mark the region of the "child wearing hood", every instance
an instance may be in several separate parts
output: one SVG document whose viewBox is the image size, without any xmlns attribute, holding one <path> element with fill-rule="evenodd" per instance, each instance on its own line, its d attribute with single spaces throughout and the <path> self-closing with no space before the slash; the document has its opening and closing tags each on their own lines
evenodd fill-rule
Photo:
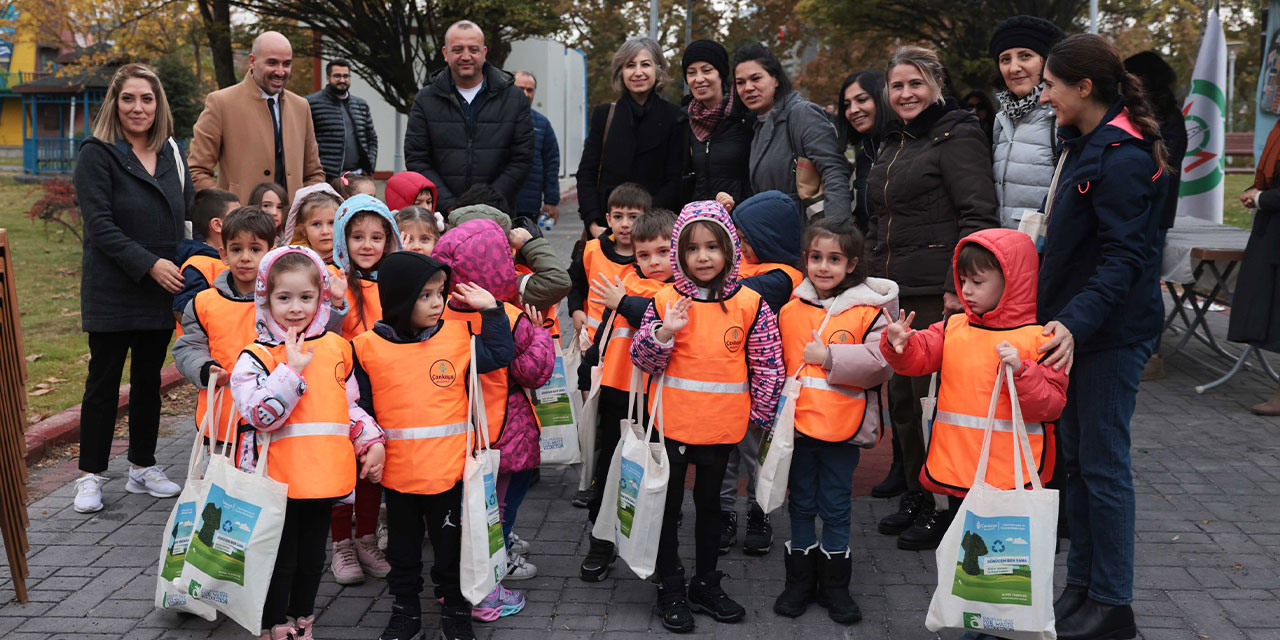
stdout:
<svg viewBox="0 0 1280 640">
<path fill-rule="evenodd" d="M 461 282 L 451 289 L 449 268 L 431 257 L 411 252 L 397 252 L 384 258 L 377 283 L 384 316 L 352 342 L 356 358 L 354 377 L 359 387 L 361 406 L 379 421 L 388 436 L 386 466 L 382 479 L 386 497 L 388 528 L 387 555 L 391 568 L 386 581 L 394 600 L 384 638 L 418 638 L 422 630 L 420 594 L 423 588 L 422 543 L 426 534 L 431 538 L 434 563 L 431 572 L 436 597 L 441 600 L 441 624 L 444 637 L 453 640 L 474 638 L 470 617 L 493 621 L 504 613 L 496 599 L 487 599 L 474 609 L 461 594 L 459 579 L 460 538 L 459 518 L 467 440 L 469 393 L 466 375 L 472 366 L 482 375 L 508 366 L 515 346 L 504 313 L 492 295 L 482 288 Z M 442 319 L 446 297 L 480 310 L 479 334 L 475 344 L 475 362 L 470 361 L 471 329 L 465 322 Z M 429 362 L 432 369 L 425 382 L 423 372 Z"/>
<path fill-rule="evenodd" d="M 925 514 L 898 537 L 898 548 L 913 550 L 936 548 L 973 480 L 977 468 L 990 399 L 1001 367 L 1010 367 L 1039 474 L 1046 483 L 1053 475 L 1055 424 L 1066 402 L 1067 373 L 1042 364 L 1038 349 L 1049 340 L 1036 320 L 1039 257 L 1030 236 L 1011 229 L 988 229 L 973 233 L 960 240 L 952 257 L 955 286 L 964 310 L 919 332 L 910 328 L 911 316 L 902 314 L 886 328 L 880 351 L 898 374 L 918 376 L 939 372 L 936 410 L 920 481 L 928 491 L 953 497 L 941 512 L 925 506 Z M 1013 489 L 1011 402 L 1006 388 L 1001 389 L 996 413 L 997 427 L 992 436 L 987 482 L 999 490 Z"/>
<path fill-rule="evenodd" d="M 436 212 L 437 189 L 433 182 L 418 172 L 410 171 L 405 171 L 393 175 L 389 178 L 385 186 L 384 192 L 387 205 L 392 211 L 398 211 L 409 206 L 420 206 L 432 212 Z"/>
<path fill-rule="evenodd" d="M 720 521 L 719 494 L 730 452 L 741 441 L 750 421 L 767 430 L 773 423 L 784 374 L 777 319 L 758 294 L 736 281 L 740 254 L 737 231 L 727 211 L 715 200 L 686 204 L 675 223 L 671 257 L 675 285 L 660 291 L 654 298 L 631 345 L 632 361 L 652 377 L 649 393 L 650 412 L 658 400 L 654 385 L 662 380 L 660 418 L 671 468 L 657 561 L 660 584 L 657 603 L 665 628 L 684 633 L 694 629 L 693 612 L 704 613 L 724 623 L 743 619 L 746 609 L 729 598 L 720 584 L 723 574 L 717 571 Z M 689 465 L 695 465 L 695 572 L 686 596 L 684 571 L 678 556 L 677 516 L 684 496 L 684 478 Z"/>
<path fill-rule="evenodd" d="M 786 586 L 774 603 L 774 612 L 791 618 L 801 616 L 815 598 L 834 620 L 847 625 L 861 619 L 861 612 L 849 594 L 852 560 L 849 548 L 852 478 L 860 457 L 860 447 L 852 441 L 857 435 L 882 433 L 881 416 L 888 403 L 885 384 L 894 373 L 879 349 L 883 331 L 898 310 L 898 287 L 893 281 L 867 277 L 863 235 L 849 222 L 826 219 L 807 227 L 804 237 L 806 277 L 795 291 L 795 298 L 778 314 L 787 374 L 799 376 L 801 384 L 795 404 L 795 450 L 789 475 L 791 538 L 785 545 Z M 820 553 L 815 519 L 820 516 L 823 524 Z"/>
<path fill-rule="evenodd" d="M 236 409 L 253 430 L 241 439 L 238 458 L 241 469 L 253 470 L 261 453 L 259 432 L 272 434 L 267 463 L 270 477 L 288 485 L 288 501 L 280 546 L 263 610 L 261 640 L 312 639 L 314 603 L 325 561 L 324 546 L 326 527 L 334 501 L 352 492 L 358 477 L 375 482 L 381 478 L 384 459 L 383 434 L 376 422 L 358 404 L 358 387 L 349 380 L 354 362 L 350 343 L 325 329 L 328 312 L 328 274 L 318 256 L 308 248 L 282 247 L 270 251 L 260 262 L 254 293 L 258 338 L 239 355 L 229 382 Z"/>
<path fill-rule="evenodd" d="M 284 221 L 284 231 L 277 240 L 277 245 L 291 244 L 299 246 L 306 246 L 316 251 L 327 264 L 331 264 L 334 239 L 334 225 L 337 211 L 344 199 L 326 182 L 302 187 L 297 191 Z"/>
<path fill-rule="evenodd" d="M 553 371 L 555 352 L 550 335 L 542 326 L 541 314 L 531 306 L 519 307 L 516 272 L 509 244 L 500 226 L 490 218 L 469 219 L 445 233 L 435 247 L 432 256 L 450 267 L 454 281 L 478 285 L 493 294 L 500 304 L 514 339 L 514 356 L 509 366 L 480 376 L 491 434 L 501 455 L 497 489 L 504 534 L 509 551 L 508 580 L 530 579 L 536 575 L 537 568 L 526 560 L 530 546 L 510 533 L 518 511 L 540 461 L 540 430 L 533 407 L 525 391 L 539 388 L 548 382 Z M 450 299 L 446 305 L 444 319 L 468 322 L 473 328 L 479 326 L 481 313 L 464 300 Z M 479 607 L 492 598 L 502 601 L 504 611 L 515 612 L 507 602 L 523 601 L 523 595 L 500 586 Z"/>
</svg>

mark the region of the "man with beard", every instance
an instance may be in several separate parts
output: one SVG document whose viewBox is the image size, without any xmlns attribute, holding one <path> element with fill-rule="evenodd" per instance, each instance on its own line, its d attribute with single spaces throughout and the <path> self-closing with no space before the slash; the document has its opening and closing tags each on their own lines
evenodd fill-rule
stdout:
<svg viewBox="0 0 1280 640">
<path fill-rule="evenodd" d="M 249 57 L 249 71 L 242 83 L 210 93 L 206 98 L 205 107 L 194 127 L 188 162 L 192 179 L 197 189 L 216 187 L 231 191 L 243 202 L 247 202 L 255 186 L 262 182 L 276 182 L 286 190 L 288 202 L 298 188 L 324 181 L 324 172 L 319 158 L 308 100 L 284 88 L 290 78 L 293 54 L 290 42 L 280 32 L 268 31 L 255 38 Z"/>
<path fill-rule="evenodd" d="M 347 60 L 337 59 L 329 62 L 326 67 L 326 88 L 307 96 L 321 161 L 327 182 L 348 172 L 372 175 L 377 157 L 377 138 L 367 101 L 350 93 L 351 75 L 350 64 Z"/>
</svg>

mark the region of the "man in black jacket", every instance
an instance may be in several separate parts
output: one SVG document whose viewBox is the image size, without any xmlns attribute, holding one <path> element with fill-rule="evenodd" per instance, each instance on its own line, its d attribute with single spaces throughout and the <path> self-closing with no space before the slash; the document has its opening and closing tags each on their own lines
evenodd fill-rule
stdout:
<svg viewBox="0 0 1280 640">
<path fill-rule="evenodd" d="M 529 103 L 511 75 L 487 63 L 483 32 L 472 22 L 463 20 L 453 24 L 446 32 L 443 51 L 448 67 L 432 74 L 428 85 L 419 91 L 411 108 L 404 143 L 406 169 L 423 174 L 438 187 L 438 210 L 445 211 L 452 207 L 457 196 L 475 183 L 488 183 L 512 202 L 516 201 L 519 191 L 533 164 L 534 136 Z"/>
<path fill-rule="evenodd" d="M 377 157 L 377 138 L 367 101 L 349 93 L 351 77 L 350 62 L 337 58 L 326 65 L 327 87 L 308 96 L 318 149 L 326 180 L 330 181 L 348 171 L 358 171 L 367 175 L 372 175 Z"/>
</svg>

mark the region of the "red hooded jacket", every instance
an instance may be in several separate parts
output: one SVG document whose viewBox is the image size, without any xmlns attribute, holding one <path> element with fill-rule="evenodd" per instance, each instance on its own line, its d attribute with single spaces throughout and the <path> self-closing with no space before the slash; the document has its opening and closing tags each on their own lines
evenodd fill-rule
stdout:
<svg viewBox="0 0 1280 640">
<path fill-rule="evenodd" d="M 431 210 L 436 211 L 439 205 L 437 189 L 433 182 L 421 174 L 413 171 L 406 171 L 395 174 L 389 178 L 385 186 L 385 202 L 390 210 L 397 211 L 413 204 L 418 195 L 424 190 L 429 190 L 432 195 L 432 203 Z"/>
</svg>

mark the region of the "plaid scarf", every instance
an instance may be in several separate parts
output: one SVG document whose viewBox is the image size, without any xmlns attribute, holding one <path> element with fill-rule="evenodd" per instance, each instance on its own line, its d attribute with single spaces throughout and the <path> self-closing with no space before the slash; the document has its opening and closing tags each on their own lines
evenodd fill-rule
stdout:
<svg viewBox="0 0 1280 640">
<path fill-rule="evenodd" d="M 696 100 L 691 101 L 688 106 L 688 112 L 691 130 L 699 142 L 707 140 L 718 125 L 724 118 L 728 111 L 733 99 L 733 89 L 726 93 L 719 106 L 712 108 L 705 107 L 702 103 Z"/>
</svg>

